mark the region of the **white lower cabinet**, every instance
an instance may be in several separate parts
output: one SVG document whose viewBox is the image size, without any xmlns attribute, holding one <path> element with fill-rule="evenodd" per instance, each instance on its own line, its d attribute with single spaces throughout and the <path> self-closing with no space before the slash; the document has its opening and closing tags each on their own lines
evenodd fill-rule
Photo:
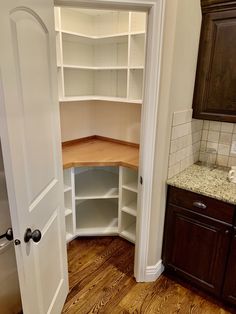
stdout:
<svg viewBox="0 0 236 314">
<path fill-rule="evenodd" d="M 64 190 L 66 230 L 67 242 L 78 236 L 91 236 L 114 235 L 119 235 L 135 244 L 137 205 L 138 179 L 138 172 L 134 170 L 124 167 L 89 167 L 81 167 L 64 169 Z"/>
</svg>

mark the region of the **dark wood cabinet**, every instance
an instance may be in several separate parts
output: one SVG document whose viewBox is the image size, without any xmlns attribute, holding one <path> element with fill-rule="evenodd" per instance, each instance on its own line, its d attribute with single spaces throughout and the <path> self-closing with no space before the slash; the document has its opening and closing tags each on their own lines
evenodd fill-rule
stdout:
<svg viewBox="0 0 236 314">
<path fill-rule="evenodd" d="M 202 119 L 222 121 L 232 122 L 236 122 L 236 33 L 236 1 L 202 0 L 202 9 L 203 13 L 199 52 L 194 94 L 193 103 L 193 117 Z"/>
<path fill-rule="evenodd" d="M 162 258 L 166 270 L 183 278 L 211 293 L 232 303 L 236 304 L 236 227 L 233 226 L 235 217 L 235 205 L 228 204 L 218 200 L 214 199 L 188 191 L 169 186 L 165 223 L 163 250 Z"/>
<path fill-rule="evenodd" d="M 165 254 L 163 259 L 166 266 L 202 287 L 218 295 L 220 294 L 222 280 L 226 263 L 229 242 L 230 226 L 208 218 L 204 216 L 200 215 L 173 205 L 168 205 L 167 226 L 167 234 Z"/>
<path fill-rule="evenodd" d="M 223 291 L 223 295 L 225 299 L 226 300 L 236 305 L 236 227 L 234 230 L 234 236 L 232 240 L 230 252 L 226 271 L 224 286 Z"/>
</svg>

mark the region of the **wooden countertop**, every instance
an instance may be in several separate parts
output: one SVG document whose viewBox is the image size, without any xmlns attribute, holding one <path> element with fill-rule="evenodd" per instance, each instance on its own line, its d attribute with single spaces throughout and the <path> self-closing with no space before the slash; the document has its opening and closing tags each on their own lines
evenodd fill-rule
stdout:
<svg viewBox="0 0 236 314">
<path fill-rule="evenodd" d="M 129 144 L 111 139 L 94 136 L 93 137 L 82 139 L 81 140 L 68 142 L 63 144 L 62 148 L 63 164 L 63 168 L 77 167 L 82 166 L 123 166 L 128 167 L 134 169 L 138 169 L 139 159 L 139 149 L 138 145 L 134 144 Z"/>
</svg>

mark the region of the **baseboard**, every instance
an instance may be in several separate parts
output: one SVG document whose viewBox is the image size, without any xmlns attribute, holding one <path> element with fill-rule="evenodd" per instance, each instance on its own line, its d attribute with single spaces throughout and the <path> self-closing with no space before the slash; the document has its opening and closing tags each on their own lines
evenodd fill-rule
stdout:
<svg viewBox="0 0 236 314">
<path fill-rule="evenodd" d="M 162 260 L 159 260 L 156 264 L 151 266 L 147 266 L 145 273 L 145 282 L 150 282 L 154 281 L 161 275 L 164 270 L 164 265 L 162 264 Z"/>
</svg>

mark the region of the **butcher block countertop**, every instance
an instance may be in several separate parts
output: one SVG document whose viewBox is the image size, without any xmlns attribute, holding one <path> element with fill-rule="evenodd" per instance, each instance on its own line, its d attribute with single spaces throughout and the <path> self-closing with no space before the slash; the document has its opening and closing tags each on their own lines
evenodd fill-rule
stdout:
<svg viewBox="0 0 236 314">
<path fill-rule="evenodd" d="M 138 169 L 139 159 L 139 145 L 137 144 L 128 143 L 115 140 L 98 136 L 94 136 L 82 139 L 63 143 L 62 147 L 63 165 L 63 169 L 67 168 L 83 166 L 123 166 L 128 167 L 134 169 Z"/>
</svg>

